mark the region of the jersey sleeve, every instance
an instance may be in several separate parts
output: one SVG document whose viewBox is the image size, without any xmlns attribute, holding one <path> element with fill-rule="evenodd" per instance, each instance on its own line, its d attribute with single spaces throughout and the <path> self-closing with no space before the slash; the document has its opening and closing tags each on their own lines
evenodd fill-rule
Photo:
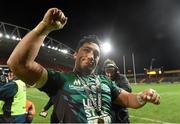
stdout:
<svg viewBox="0 0 180 124">
<path fill-rule="evenodd" d="M 45 84 L 42 88 L 39 88 L 40 90 L 46 92 L 50 97 L 56 95 L 57 91 L 61 89 L 63 87 L 64 81 L 61 75 L 62 72 L 56 71 L 53 69 L 47 69 L 48 74 L 48 78 L 46 83 Z"/>
<path fill-rule="evenodd" d="M 106 76 L 102 75 L 101 74 L 101 78 L 103 82 L 106 82 L 106 86 L 107 84 L 110 89 L 111 94 L 111 98 L 113 102 L 117 97 L 118 97 L 121 92 L 121 88 L 120 88 L 111 80 Z"/>
<path fill-rule="evenodd" d="M 118 87 L 115 83 L 110 80 L 111 86 L 111 88 L 112 100 L 113 101 L 118 97 L 121 92 L 121 88 Z"/>
</svg>

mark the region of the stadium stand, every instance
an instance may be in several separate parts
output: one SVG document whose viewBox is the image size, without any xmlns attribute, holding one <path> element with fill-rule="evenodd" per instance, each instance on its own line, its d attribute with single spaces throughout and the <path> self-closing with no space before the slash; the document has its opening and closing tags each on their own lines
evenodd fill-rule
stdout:
<svg viewBox="0 0 180 124">
<path fill-rule="evenodd" d="M 164 71 L 160 76 L 159 74 L 155 75 L 147 75 L 147 73 L 138 74 L 136 75 L 136 79 L 137 83 L 180 83 L 180 69 L 178 70 L 172 70 Z M 129 79 L 130 83 L 134 83 L 134 75 L 132 74 L 127 74 L 127 78 Z"/>
<path fill-rule="evenodd" d="M 59 70 L 68 71 L 72 70 L 72 68 L 74 61 L 72 54 L 74 53 L 74 50 L 58 41 L 49 37 L 47 37 L 44 42 L 36 59 L 39 63 L 46 67 L 54 68 Z M 4 22 L 0 22 L 0 65 L 5 65 L 7 60 L 15 47 L 17 44 L 25 34 L 26 34 L 31 30 L 22 27 L 11 24 L 6 23 Z"/>
<path fill-rule="evenodd" d="M 62 71 L 71 71 L 74 64 L 74 61 L 73 56 L 74 50 L 67 46 L 61 43 L 61 42 L 49 37 L 47 37 L 44 42 L 36 59 L 39 63 L 46 67 L 53 68 Z M 6 65 L 6 62 L 12 52 L 14 48 L 24 35 L 28 33 L 31 30 L 19 26 L 3 22 L 0 21 L 0 65 Z M 165 71 L 161 74 L 160 75 L 148 76 L 146 72 L 141 74 L 136 74 L 136 82 L 139 83 L 171 83 L 180 82 L 180 70 L 171 70 L 169 71 Z M 132 74 L 127 74 L 127 78 L 129 79 L 130 83 L 134 83 L 134 75 Z"/>
</svg>

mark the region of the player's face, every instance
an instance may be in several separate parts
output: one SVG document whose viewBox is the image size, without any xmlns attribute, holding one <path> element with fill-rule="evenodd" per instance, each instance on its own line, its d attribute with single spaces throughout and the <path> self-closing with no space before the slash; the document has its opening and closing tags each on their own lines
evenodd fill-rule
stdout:
<svg viewBox="0 0 180 124">
<path fill-rule="evenodd" d="M 112 79 L 114 74 L 115 74 L 115 68 L 111 67 L 112 68 L 105 68 L 105 75 L 110 79 Z"/>
<path fill-rule="evenodd" d="M 76 58 L 75 65 L 75 69 L 82 73 L 89 74 L 93 73 L 99 61 L 100 55 L 100 49 L 98 45 L 94 43 L 90 42 L 91 43 L 85 43 L 79 48 L 78 53 L 77 51 L 74 55 L 75 60 Z"/>
</svg>

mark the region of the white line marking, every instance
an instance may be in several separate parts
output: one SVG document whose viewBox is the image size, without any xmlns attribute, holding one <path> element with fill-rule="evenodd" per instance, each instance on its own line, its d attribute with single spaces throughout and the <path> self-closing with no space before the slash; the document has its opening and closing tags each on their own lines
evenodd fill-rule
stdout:
<svg viewBox="0 0 180 124">
<path fill-rule="evenodd" d="M 168 123 L 170 122 L 166 122 L 158 120 L 150 119 L 151 118 L 139 117 L 130 115 L 130 117 L 139 119 L 144 120 L 155 122 L 162 123 Z"/>
</svg>

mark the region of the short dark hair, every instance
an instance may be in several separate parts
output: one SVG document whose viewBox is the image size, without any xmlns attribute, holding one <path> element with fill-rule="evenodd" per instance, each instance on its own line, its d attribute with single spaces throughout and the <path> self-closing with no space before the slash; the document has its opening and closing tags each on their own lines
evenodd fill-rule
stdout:
<svg viewBox="0 0 180 124">
<path fill-rule="evenodd" d="M 88 43 L 94 43 L 98 45 L 100 47 L 101 42 L 97 36 L 95 35 L 87 35 L 89 36 L 84 36 L 79 42 L 77 46 L 75 51 L 77 52 L 82 45 L 83 47 L 83 44 Z"/>
</svg>

